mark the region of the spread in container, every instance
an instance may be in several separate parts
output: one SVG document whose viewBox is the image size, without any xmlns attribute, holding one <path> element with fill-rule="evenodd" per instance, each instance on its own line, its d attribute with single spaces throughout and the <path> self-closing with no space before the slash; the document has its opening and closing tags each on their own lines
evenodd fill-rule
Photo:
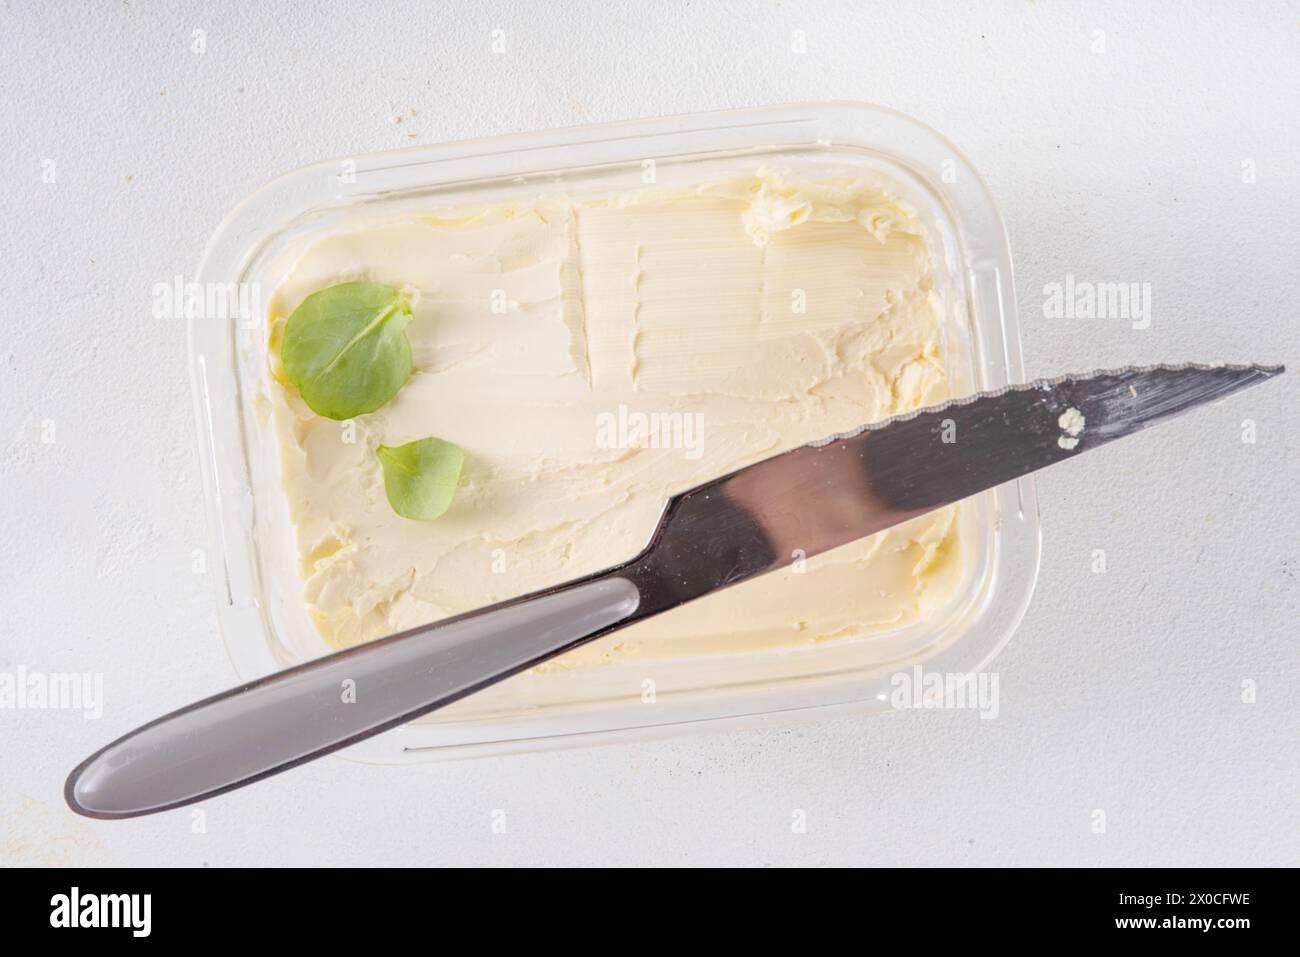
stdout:
<svg viewBox="0 0 1300 957">
<path fill-rule="evenodd" d="M 637 554 L 672 494 L 784 450 L 950 397 L 939 335 L 942 318 L 923 227 L 912 210 L 868 178 L 819 170 L 798 173 L 756 165 L 751 173 L 665 187 L 581 194 L 547 190 L 495 202 L 430 207 L 395 217 L 356 222 L 306 241 L 270 302 L 268 356 L 276 381 L 269 393 L 306 601 L 314 624 L 330 646 L 345 647 L 602 570 Z M 583 646 L 544 668 L 770 650 L 897 630 L 950 603 L 962 579 L 961 525 L 956 505 L 806 561 L 794 552 L 787 567 Z M 351 280 L 399 287 L 410 303 L 414 376 L 383 409 L 342 423 L 313 413 L 277 366 L 283 322 L 307 295 Z M 431 435 L 465 449 L 466 469 L 451 509 L 431 523 L 399 517 L 387 501 L 376 451 Z M 873 652 L 882 660 L 896 652 L 882 639 Z"/>
</svg>

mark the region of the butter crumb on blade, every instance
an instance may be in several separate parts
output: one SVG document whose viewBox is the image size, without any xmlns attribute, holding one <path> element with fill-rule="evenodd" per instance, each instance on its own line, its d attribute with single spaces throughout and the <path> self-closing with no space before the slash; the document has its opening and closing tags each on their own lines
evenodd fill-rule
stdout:
<svg viewBox="0 0 1300 957">
<path fill-rule="evenodd" d="M 1072 407 L 1065 410 L 1058 418 L 1058 425 L 1062 432 L 1057 444 L 1064 450 L 1073 450 L 1079 443 L 1079 437 L 1083 431 L 1087 421 L 1078 409 Z"/>
</svg>

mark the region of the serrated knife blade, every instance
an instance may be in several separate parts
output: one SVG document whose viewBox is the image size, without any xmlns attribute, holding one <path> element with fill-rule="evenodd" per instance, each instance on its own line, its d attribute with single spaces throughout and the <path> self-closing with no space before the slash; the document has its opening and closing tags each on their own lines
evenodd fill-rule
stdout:
<svg viewBox="0 0 1300 957">
<path fill-rule="evenodd" d="M 929 407 L 788 451 L 678 495 L 670 502 L 651 548 L 644 558 L 646 584 L 667 607 L 790 563 L 792 553 L 810 557 L 1070 458 L 1273 377 L 1284 370 L 1281 366 L 1188 364 L 1128 368 L 1038 380 Z"/>
<path fill-rule="evenodd" d="M 1042 380 L 927 408 L 786 452 L 672 497 L 647 549 L 628 562 L 595 575 L 388 637 L 291 668 L 191 705 L 136 729 L 92 755 L 69 775 L 64 796 L 75 812 L 98 818 L 132 817 L 193 803 L 294 767 L 435 710 L 595 638 L 696 598 L 788 564 L 795 552 L 810 557 L 1077 455 L 1275 376 L 1283 367 L 1186 365 L 1137 368 Z"/>
</svg>

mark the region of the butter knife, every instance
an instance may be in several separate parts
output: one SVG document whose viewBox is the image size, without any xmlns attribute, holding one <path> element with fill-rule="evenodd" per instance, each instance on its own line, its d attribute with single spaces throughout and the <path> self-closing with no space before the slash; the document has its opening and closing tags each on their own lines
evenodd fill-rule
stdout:
<svg viewBox="0 0 1300 957">
<path fill-rule="evenodd" d="M 669 501 L 646 549 L 627 562 L 597 574 L 355 647 L 265 677 L 180 709 L 132 731 L 93 754 L 70 773 L 64 797 L 75 812 L 98 818 L 126 818 L 183 806 L 268 777 L 419 717 L 605 634 L 790 563 L 794 554 L 810 557 L 1090 450 L 1278 375 L 1284 368 L 1249 365 L 1184 365 L 1137 368 L 1036 381 L 927 408 L 791 450 L 678 494 Z"/>
</svg>

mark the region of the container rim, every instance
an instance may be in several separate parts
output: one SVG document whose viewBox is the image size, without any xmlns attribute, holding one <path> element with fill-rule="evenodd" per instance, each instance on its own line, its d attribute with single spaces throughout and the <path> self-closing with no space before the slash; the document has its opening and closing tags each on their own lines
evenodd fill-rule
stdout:
<svg viewBox="0 0 1300 957">
<path fill-rule="evenodd" d="M 427 184 L 430 165 L 473 164 L 473 176 L 435 181 L 439 186 L 594 167 L 627 160 L 630 143 L 654 143 L 654 156 L 677 156 L 671 145 L 695 146 L 685 152 L 742 152 L 771 135 L 770 148 L 847 147 L 869 150 L 905 168 L 942 200 L 957 228 L 970 322 L 990 315 L 974 354 L 978 389 L 993 389 L 1025 381 L 1012 264 L 1005 226 L 986 182 L 952 141 L 923 122 L 889 107 L 838 100 L 666 116 L 501 135 L 321 160 L 280 175 L 250 194 L 227 214 L 207 243 L 195 278 L 199 283 L 228 282 L 242 272 L 268 234 L 309 210 L 351 207 L 391 190 L 392 183 Z M 244 539 L 252 520 L 252 491 L 222 453 L 249 451 L 244 422 L 226 402 L 238 399 L 239 385 L 222 383 L 212 366 L 236 351 L 237 328 L 189 317 L 190 366 L 209 538 L 220 560 L 212 563 L 219 629 L 233 666 L 244 681 L 282 667 L 266 641 L 239 640 L 244 631 L 264 631 L 265 617 L 257 599 L 259 580 L 257 557 Z M 872 702 L 881 695 L 826 694 L 793 692 L 779 709 L 739 709 L 717 715 L 680 711 L 676 720 L 592 731 L 573 729 L 539 737 L 506 736 L 464 743 L 430 740 L 429 727 L 406 726 L 341 753 L 362 760 L 393 761 L 393 738 L 400 749 L 398 761 L 418 756 L 455 757 L 646 738 L 689 728 L 725 727 L 778 715 L 791 720 L 880 708 Z M 927 669 L 958 673 L 979 672 L 1006 644 L 1026 613 L 1040 567 L 1041 537 L 1034 480 L 1028 476 L 993 490 L 998 515 L 993 575 L 1001 600 L 979 622 L 990 637 L 977 648 L 963 648 L 959 638 L 924 661 Z M 554 163 L 560 152 L 580 147 L 594 163 Z M 371 184 L 377 179 L 391 186 L 377 194 Z M 701 151 L 697 141 L 707 138 L 711 146 Z"/>
</svg>

